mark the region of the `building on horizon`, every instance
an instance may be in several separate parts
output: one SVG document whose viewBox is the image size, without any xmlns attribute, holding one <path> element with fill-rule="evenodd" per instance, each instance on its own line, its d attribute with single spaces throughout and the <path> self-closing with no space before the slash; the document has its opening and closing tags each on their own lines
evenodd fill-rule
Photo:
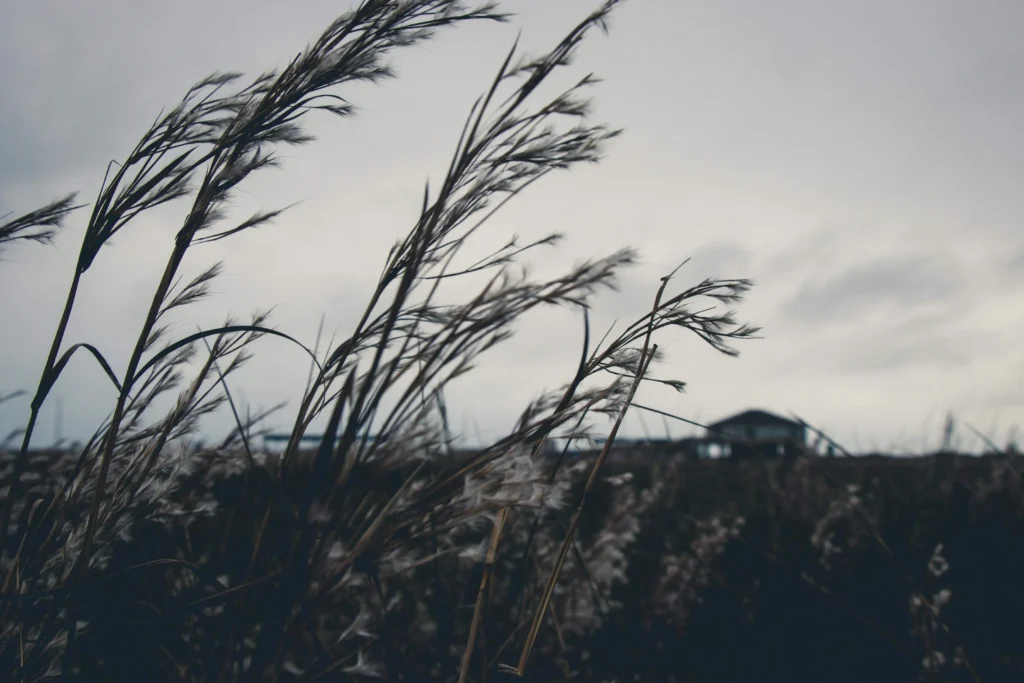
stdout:
<svg viewBox="0 0 1024 683">
<path fill-rule="evenodd" d="M 761 409 L 750 409 L 707 425 L 708 434 L 701 445 L 704 457 L 773 457 L 795 455 L 806 450 L 806 426 L 799 422 L 782 417 Z"/>
</svg>

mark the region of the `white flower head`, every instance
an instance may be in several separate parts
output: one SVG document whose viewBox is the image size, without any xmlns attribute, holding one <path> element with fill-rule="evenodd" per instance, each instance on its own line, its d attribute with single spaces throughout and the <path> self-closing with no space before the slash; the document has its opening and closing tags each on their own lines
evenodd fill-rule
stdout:
<svg viewBox="0 0 1024 683">
<path fill-rule="evenodd" d="M 928 563 L 928 570 L 931 575 L 937 578 L 942 576 L 949 568 L 949 563 L 942 555 L 943 547 L 943 543 L 938 543 Z"/>
</svg>

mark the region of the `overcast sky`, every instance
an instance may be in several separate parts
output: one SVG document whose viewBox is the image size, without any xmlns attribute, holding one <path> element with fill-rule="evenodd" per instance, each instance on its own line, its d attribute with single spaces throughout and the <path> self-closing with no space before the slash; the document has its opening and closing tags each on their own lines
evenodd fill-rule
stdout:
<svg viewBox="0 0 1024 683">
<path fill-rule="evenodd" d="M 1024 2 L 940 0 L 630 0 L 613 15 L 611 35 L 591 34 L 565 84 L 592 70 L 605 79 L 595 90 L 595 118 L 626 129 L 601 164 L 545 179 L 493 220 L 489 240 L 565 231 L 567 242 L 536 260 L 545 273 L 629 245 L 639 247 L 644 263 L 622 275 L 622 290 L 595 300 L 595 329 L 649 308 L 659 277 L 689 256 L 679 287 L 709 276 L 753 278 L 757 286 L 738 310 L 741 320 L 763 326 L 763 339 L 742 343 L 740 358 L 727 358 L 680 334 L 660 340 L 670 357 L 661 372 L 687 381 L 686 395 L 645 388 L 640 400 L 692 419 L 711 421 L 752 406 L 801 416 L 853 449 L 935 446 L 947 410 L 1004 443 L 1013 425 L 1024 425 L 1024 117 Z M 488 83 L 520 27 L 527 52 L 550 48 L 597 0 L 508 0 L 504 6 L 518 15 L 510 25 L 465 24 L 393 57 L 400 79 L 340 92 L 361 109 L 357 118 L 311 120 L 317 143 L 285 152 L 285 167 L 253 178 L 238 199 L 240 213 L 302 201 L 274 225 L 195 252 L 185 264 L 188 274 L 226 257 L 226 269 L 209 300 L 174 329 L 178 333 L 275 305 L 273 323 L 312 345 L 322 312 L 329 332 L 344 336 L 374 283 L 389 246 L 414 223 L 425 180 L 440 178 L 470 104 Z M 26 211 L 74 189 L 91 203 L 109 160 L 123 158 L 162 108 L 173 105 L 193 82 L 217 69 L 258 73 L 291 58 L 351 2 L 36 0 L 0 3 L 0 213 Z M 580 319 L 558 309 L 524 319 L 516 339 L 499 348 L 450 395 L 456 428 L 488 437 L 504 431 L 529 399 L 568 380 L 580 345 Z M 34 389 L 66 292 L 88 212 L 75 214 L 54 248 L 20 244 L 0 254 L 0 393 Z M 172 243 L 178 211 L 149 216 L 114 240 L 85 278 L 67 340 L 92 342 L 122 370 Z M 63 436 L 86 437 L 113 406 L 114 392 L 84 355 L 72 362 L 44 410 L 36 444 L 54 439 L 56 396 L 63 400 Z M 293 412 L 306 379 L 306 360 L 287 344 L 265 339 L 236 387 L 253 407 L 288 399 Z M 0 432 L 5 434 L 27 419 L 27 399 L 0 404 Z M 630 436 L 665 433 L 660 417 L 626 420 Z M 221 435 L 230 424 L 226 414 L 206 423 L 209 435 Z"/>
</svg>

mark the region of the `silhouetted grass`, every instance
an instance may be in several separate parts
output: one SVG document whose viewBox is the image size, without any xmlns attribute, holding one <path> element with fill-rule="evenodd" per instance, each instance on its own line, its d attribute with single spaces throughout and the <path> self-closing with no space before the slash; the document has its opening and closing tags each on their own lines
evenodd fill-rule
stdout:
<svg viewBox="0 0 1024 683">
<path fill-rule="evenodd" d="M 532 249 L 557 244 L 558 234 L 522 247 L 514 239 L 482 261 L 462 266 L 459 251 L 507 201 L 550 172 L 597 161 L 617 130 L 591 122 L 583 91 L 596 80 L 589 75 L 552 99 L 540 99 L 538 88 L 569 64 L 581 40 L 595 27 L 602 29 L 617 0 L 608 0 L 546 54 L 524 58 L 514 46 L 468 116 L 442 181 L 424 191 L 420 216 L 389 254 L 365 311 L 347 338 L 319 353 L 271 326 L 265 313 L 176 339 L 170 335 L 166 314 L 206 297 L 220 263 L 183 283 L 178 270 L 197 244 L 231 238 L 278 218 L 280 210 L 259 213 L 239 224 L 225 224 L 225 207 L 249 176 L 276 166 L 279 147 L 312 142 L 301 123 L 311 110 L 347 116 L 354 110 L 337 92 L 350 82 L 378 82 L 393 75 L 383 59 L 393 50 L 421 43 L 438 29 L 477 20 L 507 20 L 491 2 L 473 6 L 452 0 L 367 0 L 338 19 L 286 66 L 245 82 L 240 74 L 215 74 L 197 83 L 173 109 L 159 116 L 128 156 L 110 167 L 87 220 L 78 259 L 18 449 L 5 462 L 5 499 L 0 534 L 3 601 L 0 605 L 0 669 L 3 680 L 325 680 L 383 676 L 389 679 L 488 677 L 516 660 L 516 676 L 525 676 L 531 653 L 549 653 L 549 639 L 591 627 L 563 619 L 568 581 L 582 580 L 597 600 L 612 580 L 587 570 L 587 552 L 611 553 L 608 542 L 582 546 L 574 536 L 603 461 L 597 458 L 567 531 L 553 522 L 579 469 L 553 467 L 539 455 L 554 434 L 587 435 L 607 416 L 620 420 L 639 381 L 680 382 L 647 373 L 659 356 L 651 337 L 668 327 L 691 330 L 719 352 L 734 354 L 729 342 L 756 333 L 714 304 L 738 302 L 751 283 L 745 280 L 709 280 L 672 295 L 665 277 L 651 311 L 643 312 L 617 336 L 592 345 L 586 310 L 594 294 L 614 286 L 616 273 L 636 260 L 630 249 L 579 265 L 550 280 L 531 279 L 519 265 Z M 519 317 L 536 307 L 556 305 L 583 314 L 585 338 L 580 361 L 560 388 L 527 406 L 512 433 L 454 462 L 444 403 L 445 387 L 511 334 Z M 140 214 L 174 202 L 187 206 L 129 358 L 109 360 L 97 346 L 65 339 L 79 287 L 114 234 L 134 227 Z M 309 353 L 313 370 L 283 455 L 269 459 L 251 447 L 251 435 L 263 415 L 241 417 L 231 396 L 230 379 L 267 334 L 284 338 Z M 118 392 L 109 417 L 74 457 L 54 460 L 30 448 L 40 410 L 75 352 L 89 353 Z M 1 239 L 48 239 L 73 207 L 71 196 L 2 226 Z M 238 428 L 218 449 L 188 446 L 204 415 L 230 409 Z M 444 283 L 481 272 L 491 277 L 468 302 L 446 303 Z M 299 452 L 300 439 L 317 417 L 327 419 L 325 435 L 313 453 Z M 164 417 L 152 416 L 154 399 L 175 390 L 178 399 Z M 518 624 L 533 619 L 524 643 Z"/>
<path fill-rule="evenodd" d="M 0 680 L 207 681 L 471 681 L 1022 680 L 1019 615 L 1024 614 L 1021 465 L 1015 451 L 968 458 L 945 452 L 928 458 L 820 457 L 812 447 L 794 457 L 691 461 L 651 449 L 613 458 L 618 427 L 640 382 L 683 383 L 651 374 L 663 329 L 688 329 L 722 354 L 757 332 L 717 306 L 738 302 L 752 284 L 745 280 L 706 280 L 673 295 L 668 276 L 652 294 L 653 304 L 615 335 L 592 340 L 588 307 L 636 257 L 630 249 L 581 264 L 550 280 L 532 279 L 520 267 L 533 249 L 557 245 L 558 234 L 525 246 L 512 239 L 484 260 L 464 264 L 459 252 L 504 204 L 547 173 L 597 161 L 617 130 L 591 122 L 586 77 L 550 100 L 538 92 L 619 3 L 607 1 L 546 54 L 523 58 L 514 46 L 468 114 L 443 179 L 424 191 L 420 214 L 389 254 L 363 314 L 346 338 L 311 349 L 271 325 L 267 315 L 173 339 L 166 317 L 207 296 L 220 264 L 183 283 L 178 268 L 194 246 L 267 224 L 282 212 L 263 212 L 240 224 L 224 224 L 223 209 L 250 175 L 273 168 L 280 146 L 308 144 L 303 116 L 317 109 L 348 117 L 353 106 L 339 95 L 346 83 L 391 77 L 384 59 L 392 50 L 425 41 L 435 30 L 472 21 L 508 19 L 491 3 L 470 6 L 453 0 L 366 1 L 334 22 L 287 66 L 247 82 L 239 74 L 217 74 L 198 83 L 173 110 L 160 116 L 128 156 L 112 166 L 91 209 L 75 271 L 18 447 L 2 451 L 4 506 L 0 537 Z M 461 448 L 447 421 L 445 390 L 512 334 L 523 313 L 552 304 L 582 317 L 583 343 L 578 364 L 524 410 L 510 433 L 478 449 Z M 133 227 L 139 214 L 174 201 L 187 206 L 130 357 L 108 360 L 102 348 L 64 339 L 79 285 L 114 234 Z M 267 417 L 288 406 L 243 416 L 232 396 L 233 375 L 268 334 L 286 339 L 310 355 L 311 373 L 283 454 L 267 454 L 253 444 Z M 69 359 L 81 350 L 97 362 L 119 392 L 108 417 L 86 444 L 72 452 L 31 449 L 38 414 Z M 75 207 L 72 195 L 0 226 L 0 242 L 50 240 Z M 221 443 L 199 448 L 193 440 L 203 417 L 219 409 L 232 414 L 236 427 Z M 445 285 L 484 273 L 490 279 L 468 299 L 452 302 Z M 551 444 L 586 441 L 611 427 L 604 448 L 572 454 Z M 327 424 L 317 448 L 300 451 L 301 438 L 318 418 Z M 179 398 L 165 415 L 154 415 L 154 400 L 171 391 Z M 953 444 L 951 421 L 942 444 Z"/>
</svg>

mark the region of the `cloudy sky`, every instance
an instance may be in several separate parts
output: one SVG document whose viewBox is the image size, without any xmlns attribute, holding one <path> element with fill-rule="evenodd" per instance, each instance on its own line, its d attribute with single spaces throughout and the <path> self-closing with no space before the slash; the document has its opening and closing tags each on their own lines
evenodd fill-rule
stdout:
<svg viewBox="0 0 1024 683">
<path fill-rule="evenodd" d="M 526 238 L 563 230 L 569 239 L 536 261 L 545 272 L 633 244 L 644 261 L 621 277 L 622 289 L 595 300 L 596 329 L 648 308 L 660 276 L 688 257 L 679 286 L 710 276 L 754 278 L 756 287 L 739 309 L 739 318 L 764 327 L 763 339 L 742 343 L 740 358 L 726 358 L 680 334 L 660 340 L 670 359 L 660 372 L 688 381 L 685 396 L 645 388 L 640 399 L 694 420 L 713 420 L 752 406 L 800 415 L 854 449 L 934 446 L 947 410 L 1004 442 L 1015 424 L 1024 426 L 1024 312 L 1024 78 L 1024 3 L 1000 1 L 892 0 L 630 0 L 613 15 L 611 35 L 591 34 L 565 84 L 592 70 L 605 80 L 594 92 L 596 118 L 626 129 L 599 165 L 544 179 L 493 220 L 488 238 L 497 244 L 516 231 Z M 275 305 L 274 324 L 312 344 L 322 313 L 329 333 L 346 334 L 374 282 L 389 246 L 414 222 L 424 181 L 441 175 L 467 110 L 492 75 L 520 28 L 526 51 L 548 49 L 596 4 L 596 0 L 506 0 L 517 16 L 510 25 L 467 24 L 393 56 L 400 79 L 341 92 L 361 109 L 357 118 L 310 120 L 317 143 L 285 152 L 285 166 L 252 179 L 238 199 L 239 213 L 302 201 L 274 225 L 195 252 L 185 264 L 188 274 L 227 258 L 213 297 L 180 322 L 178 333 Z M 162 107 L 173 105 L 193 82 L 217 69 L 257 73 L 288 60 L 352 3 L 344 1 L 256 2 L 237 0 L 34 2 L 0 2 L 0 214 L 26 211 L 74 189 L 91 202 L 109 160 L 123 158 Z M 522 321 L 517 338 L 501 347 L 450 395 L 456 428 L 488 437 L 505 430 L 528 399 L 569 379 L 580 344 L 580 321 L 562 311 L 547 311 Z M 63 302 L 87 214 L 80 212 L 52 248 L 21 244 L 0 254 L 0 392 L 34 388 Z M 147 217 L 115 239 L 86 277 L 67 340 L 92 342 L 122 369 L 170 248 L 179 213 L 171 209 Z M 300 352 L 266 340 L 236 387 L 253 407 L 299 399 L 308 368 Z M 63 402 L 63 436 L 86 437 L 113 406 L 114 392 L 84 355 L 72 363 L 52 396 Z M 26 420 L 27 400 L 0 404 L 0 432 L 5 434 Z M 626 420 L 629 435 L 665 433 L 660 417 Z M 40 445 L 54 439 L 56 402 L 50 399 L 37 434 Z M 211 436 L 230 426 L 226 414 L 206 424 Z"/>
</svg>

